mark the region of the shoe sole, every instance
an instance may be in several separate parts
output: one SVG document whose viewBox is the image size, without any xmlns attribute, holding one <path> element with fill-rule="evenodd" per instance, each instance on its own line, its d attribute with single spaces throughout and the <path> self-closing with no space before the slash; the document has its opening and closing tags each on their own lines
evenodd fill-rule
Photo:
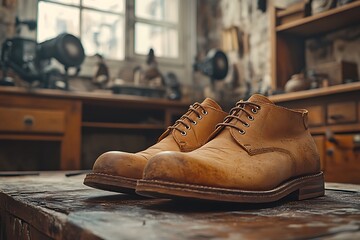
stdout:
<svg viewBox="0 0 360 240">
<path fill-rule="evenodd" d="M 84 184 L 91 187 L 98 189 L 110 191 L 115 192 L 125 193 L 129 193 L 134 194 L 135 192 L 136 184 L 138 179 L 126 178 L 127 177 L 116 176 L 100 173 L 91 173 L 87 174 L 84 180 Z"/>
<path fill-rule="evenodd" d="M 324 188 L 324 180 L 323 173 L 321 172 L 317 174 L 304 176 L 290 180 L 271 190 L 263 191 L 254 191 L 240 190 L 224 188 L 210 187 L 198 185 L 185 184 L 155 180 L 139 180 L 136 187 L 136 193 L 144 196 L 166 198 L 182 198 L 230 202 L 249 203 L 264 203 L 277 201 L 289 195 L 294 193 L 298 200 L 303 200 L 323 196 L 325 191 Z"/>
</svg>

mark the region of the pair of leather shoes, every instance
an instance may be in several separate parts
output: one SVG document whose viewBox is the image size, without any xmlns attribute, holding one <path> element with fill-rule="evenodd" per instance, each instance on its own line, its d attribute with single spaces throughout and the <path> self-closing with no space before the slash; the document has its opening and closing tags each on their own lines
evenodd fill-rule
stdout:
<svg viewBox="0 0 360 240">
<path fill-rule="evenodd" d="M 121 152 L 108 152 L 100 156 L 96 161 L 93 168 L 93 172 L 86 176 L 84 183 L 89 186 L 106 190 L 121 192 L 135 192 L 141 195 L 153 197 L 202 199 L 206 200 L 255 203 L 276 201 L 288 195 L 293 194 L 300 200 L 324 195 L 324 184 L 323 175 L 320 169 L 319 155 L 314 142 L 308 130 L 307 119 L 308 111 L 303 109 L 292 110 L 277 106 L 264 96 L 255 94 L 247 101 L 239 101 L 229 114 L 224 113 L 218 104 L 208 98 L 201 104 L 195 103 L 173 126 L 169 127 L 159 139 L 158 143 L 144 151 L 133 154 Z"/>
</svg>

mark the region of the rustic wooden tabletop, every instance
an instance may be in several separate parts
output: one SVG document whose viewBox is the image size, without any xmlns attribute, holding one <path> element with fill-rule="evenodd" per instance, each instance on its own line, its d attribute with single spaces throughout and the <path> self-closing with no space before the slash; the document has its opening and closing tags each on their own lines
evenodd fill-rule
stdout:
<svg viewBox="0 0 360 240">
<path fill-rule="evenodd" d="M 360 185 L 332 184 L 326 184 L 326 196 L 316 199 L 300 201 L 293 201 L 289 198 L 272 204 L 238 204 L 203 202 L 177 201 L 158 199 L 149 199 L 134 195 L 117 194 L 85 187 L 82 183 L 85 174 L 65 176 L 64 172 L 50 173 L 46 172 L 36 176 L 14 176 L 10 174 L 0 177 L 0 205 L 1 239 L 157 239 L 312 239 L 316 238 L 337 239 L 360 239 Z"/>
</svg>

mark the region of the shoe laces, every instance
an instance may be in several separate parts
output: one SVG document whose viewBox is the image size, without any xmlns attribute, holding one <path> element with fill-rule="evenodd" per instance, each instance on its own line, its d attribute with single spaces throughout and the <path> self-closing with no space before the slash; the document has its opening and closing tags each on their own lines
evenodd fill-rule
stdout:
<svg viewBox="0 0 360 240">
<path fill-rule="evenodd" d="M 234 124 L 236 123 L 230 122 L 234 119 L 235 119 L 242 123 L 242 124 L 245 128 L 250 127 L 250 123 L 246 122 L 243 118 L 240 118 L 240 113 L 244 112 L 247 116 L 247 120 L 253 121 L 255 117 L 251 114 L 257 114 L 257 112 L 262 108 L 258 104 L 251 102 L 239 100 L 241 101 L 237 102 L 235 107 L 231 109 L 228 116 L 224 118 L 223 122 L 216 125 L 216 128 L 222 127 L 230 127 L 235 129 L 239 131 L 240 134 L 245 134 L 246 132 L 244 129 L 236 125 Z M 250 106 L 251 110 L 246 109 L 246 106 Z"/>
<path fill-rule="evenodd" d="M 197 121 L 191 118 L 190 115 L 192 112 L 196 114 L 197 118 L 197 120 L 201 120 L 203 118 L 202 115 L 207 115 L 208 113 L 205 108 L 198 103 L 197 102 L 192 105 L 191 104 L 187 112 L 179 119 L 175 122 L 173 126 L 168 127 L 168 129 L 173 129 L 178 131 L 184 136 L 188 135 L 187 134 L 186 131 L 185 131 L 178 127 L 181 125 L 183 125 L 184 126 L 186 130 L 190 130 L 191 128 L 190 124 L 195 125 L 197 124 Z"/>
</svg>

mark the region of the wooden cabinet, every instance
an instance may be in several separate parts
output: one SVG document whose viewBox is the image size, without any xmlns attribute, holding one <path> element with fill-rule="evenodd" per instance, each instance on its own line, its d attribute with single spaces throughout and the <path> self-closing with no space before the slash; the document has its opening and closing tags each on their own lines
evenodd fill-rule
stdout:
<svg viewBox="0 0 360 240">
<path fill-rule="evenodd" d="M 291 108 L 304 108 L 309 110 L 309 127 L 313 136 L 319 152 L 321 161 L 321 167 L 325 174 L 325 180 L 333 182 L 354 183 L 360 184 L 360 94 L 360 82 L 334 86 L 326 88 L 276 95 L 269 97 L 279 105 Z"/>
<path fill-rule="evenodd" d="M 325 141 L 326 157 L 326 180 L 332 182 L 339 182 L 360 183 L 360 132 L 355 133 L 345 134 L 335 134 L 332 141 Z"/>
<path fill-rule="evenodd" d="M 0 170 L 64 170 L 89 169 L 98 156 L 105 151 L 116 150 L 135 152 L 154 144 L 162 132 L 187 110 L 189 103 L 176 102 L 131 96 L 111 95 L 104 95 L 87 93 L 80 94 L 51 90 L 29 90 L 12 87 L 0 87 Z"/>
<path fill-rule="evenodd" d="M 42 110 L 27 108 L 0 107 L 0 131 L 5 132 L 33 133 L 44 133 L 63 134 L 65 130 L 65 117 L 66 115 L 64 111 L 52 110 Z"/>
<path fill-rule="evenodd" d="M 355 101 L 348 101 L 344 102 L 327 104 L 327 123 L 330 124 L 352 123 L 358 122 L 357 121 L 357 102 Z"/>
<path fill-rule="evenodd" d="M 22 91 L 17 94 L 16 91 L 9 91 L 5 88 L 1 88 L 0 93 L 0 134 L 1 146 L 7 146 L 6 149 L 0 148 L 0 162 L 9 161 L 16 161 L 15 158 L 26 159 L 25 166 L 21 166 L 17 169 L 10 170 L 35 170 L 30 166 L 36 161 L 50 162 L 60 158 L 60 163 L 48 164 L 52 167 L 48 170 L 54 170 L 58 168 L 66 170 L 71 169 L 80 169 L 80 164 L 81 118 L 81 102 L 75 100 L 43 97 L 40 95 L 30 93 L 26 93 Z M 56 143 L 61 156 L 54 156 L 50 150 L 48 153 L 48 142 Z M 23 152 L 28 146 L 32 146 L 33 150 Z M 15 159 L 3 159 L 12 157 L 8 155 L 13 155 Z M 35 147 L 37 152 L 36 156 L 34 156 Z"/>
<path fill-rule="evenodd" d="M 115 150 L 131 152 L 136 152 L 144 149 L 156 143 L 157 139 L 167 127 L 171 125 L 182 115 L 188 110 L 189 103 L 180 102 L 139 97 L 128 97 L 116 95 L 111 99 L 97 98 L 82 98 L 82 145 L 81 149 L 82 163 L 81 167 L 85 169 L 91 168 L 96 158 L 101 154 L 107 151 Z"/>
<path fill-rule="evenodd" d="M 321 162 L 321 167 L 325 173 L 325 181 L 356 183 L 360 183 L 360 163 L 358 138 L 360 138 L 360 82 L 355 83 L 338 85 L 325 88 L 277 95 L 270 98 L 277 103 L 290 108 L 305 108 L 309 110 L 308 120 L 310 129 L 320 154 Z M 271 7 L 271 55 L 272 89 L 282 91 L 286 83 L 293 74 L 297 74 L 305 69 L 305 41 L 310 38 L 317 37 L 348 26 L 360 23 L 360 1 L 354 1 L 345 5 L 320 13 L 302 18 L 297 15 L 283 22 L 283 15 L 290 10 L 282 10 Z"/>
</svg>

